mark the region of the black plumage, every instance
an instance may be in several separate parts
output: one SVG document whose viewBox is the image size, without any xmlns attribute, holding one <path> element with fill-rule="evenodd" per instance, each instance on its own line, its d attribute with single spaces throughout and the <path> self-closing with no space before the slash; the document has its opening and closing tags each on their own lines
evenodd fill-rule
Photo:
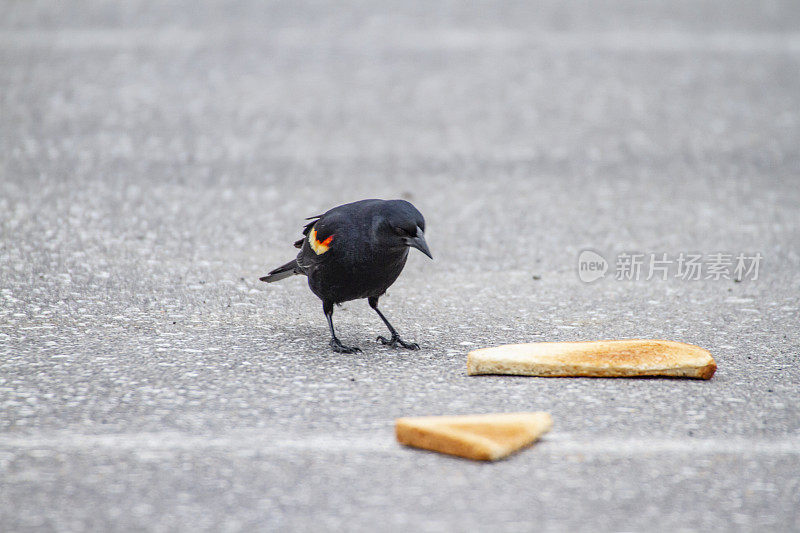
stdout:
<svg viewBox="0 0 800 533">
<path fill-rule="evenodd" d="M 310 289 L 321 299 L 331 334 L 330 345 L 335 352 L 348 353 L 360 351 L 357 347 L 344 346 L 336 336 L 332 321 L 333 305 L 351 300 L 365 298 L 387 326 L 392 338 L 377 337 L 384 344 L 418 350 L 418 344 L 404 341 L 378 308 L 378 300 L 399 276 L 405 265 L 410 247 L 416 248 L 432 258 L 425 239 L 425 221 L 420 212 L 410 203 L 404 200 L 388 200 L 368 199 L 338 206 L 321 215 L 310 217 L 303 231 L 304 237 L 296 242 L 295 246 L 301 249 L 297 258 L 275 269 L 260 279 L 267 282 L 274 282 L 293 275 L 307 275 Z"/>
</svg>

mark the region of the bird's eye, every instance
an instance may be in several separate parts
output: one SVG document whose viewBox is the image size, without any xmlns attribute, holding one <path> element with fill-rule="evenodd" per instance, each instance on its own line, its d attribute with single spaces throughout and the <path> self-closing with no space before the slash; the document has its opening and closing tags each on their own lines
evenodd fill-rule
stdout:
<svg viewBox="0 0 800 533">
<path fill-rule="evenodd" d="M 398 235 L 406 237 L 411 237 L 413 236 L 411 232 L 401 227 L 397 227 L 396 226 L 395 231 Z"/>
</svg>

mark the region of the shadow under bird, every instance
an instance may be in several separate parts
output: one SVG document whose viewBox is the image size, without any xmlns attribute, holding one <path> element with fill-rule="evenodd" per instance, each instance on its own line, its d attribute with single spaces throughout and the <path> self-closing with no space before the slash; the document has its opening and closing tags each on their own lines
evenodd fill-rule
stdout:
<svg viewBox="0 0 800 533">
<path fill-rule="evenodd" d="M 404 268 L 410 248 L 416 248 L 432 259 L 424 234 L 425 222 L 420 212 L 410 203 L 404 200 L 390 200 L 368 199 L 338 206 L 321 215 L 307 218 L 310 222 L 303 228 L 304 237 L 293 244 L 301 249 L 297 258 L 269 272 L 261 281 L 274 282 L 295 275 L 306 275 L 310 289 L 321 299 L 331 335 L 330 347 L 336 352 L 345 353 L 360 352 L 359 347 L 343 345 L 336 335 L 332 320 L 334 304 L 365 297 L 392 334 L 390 340 L 380 335 L 377 339 L 383 344 L 419 350 L 419 344 L 404 341 L 378 308 L 379 299 L 398 277 Z"/>
</svg>

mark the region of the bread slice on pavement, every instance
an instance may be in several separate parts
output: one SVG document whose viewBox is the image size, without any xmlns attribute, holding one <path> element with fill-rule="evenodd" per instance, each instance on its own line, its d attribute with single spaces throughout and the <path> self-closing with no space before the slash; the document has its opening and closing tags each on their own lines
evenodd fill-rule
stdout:
<svg viewBox="0 0 800 533">
<path fill-rule="evenodd" d="M 694 345 L 665 340 L 653 340 L 634 339 L 579 342 L 548 342 L 508 345 L 476 350 L 468 353 L 467 370 L 469 375 L 486 374 L 503 374 L 552 377 L 580 376 L 597 377 L 663 376 L 711 379 L 716 369 L 716 363 L 708 351 Z"/>
<path fill-rule="evenodd" d="M 527 412 L 523 413 L 509 413 L 451 416 L 433 416 L 400 418 L 396 420 L 396 439 L 402 444 L 472 459 L 492 461 L 505 457 L 514 452 L 531 444 L 552 427 L 552 420 L 549 414 L 544 412 Z"/>
</svg>

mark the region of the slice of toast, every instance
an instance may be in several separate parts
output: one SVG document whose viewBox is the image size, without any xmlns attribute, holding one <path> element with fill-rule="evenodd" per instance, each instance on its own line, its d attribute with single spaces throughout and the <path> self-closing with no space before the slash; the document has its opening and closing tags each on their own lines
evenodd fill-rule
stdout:
<svg viewBox="0 0 800 533">
<path fill-rule="evenodd" d="M 492 461 L 505 457 L 514 452 L 531 444 L 552 427 L 552 420 L 549 414 L 544 412 L 530 412 L 526 413 L 507 413 L 476 415 L 412 417 L 396 419 L 396 439 L 402 444 L 472 459 Z"/>
<path fill-rule="evenodd" d="M 697 346 L 674 341 L 633 339 L 578 342 L 544 342 L 501 346 L 476 350 L 468 354 L 467 369 L 468 375 L 489 374 L 503 374 L 550 377 L 566 377 L 570 376 L 601 377 L 664 376 L 710 379 L 716 370 L 716 363 L 709 352 Z"/>
</svg>

